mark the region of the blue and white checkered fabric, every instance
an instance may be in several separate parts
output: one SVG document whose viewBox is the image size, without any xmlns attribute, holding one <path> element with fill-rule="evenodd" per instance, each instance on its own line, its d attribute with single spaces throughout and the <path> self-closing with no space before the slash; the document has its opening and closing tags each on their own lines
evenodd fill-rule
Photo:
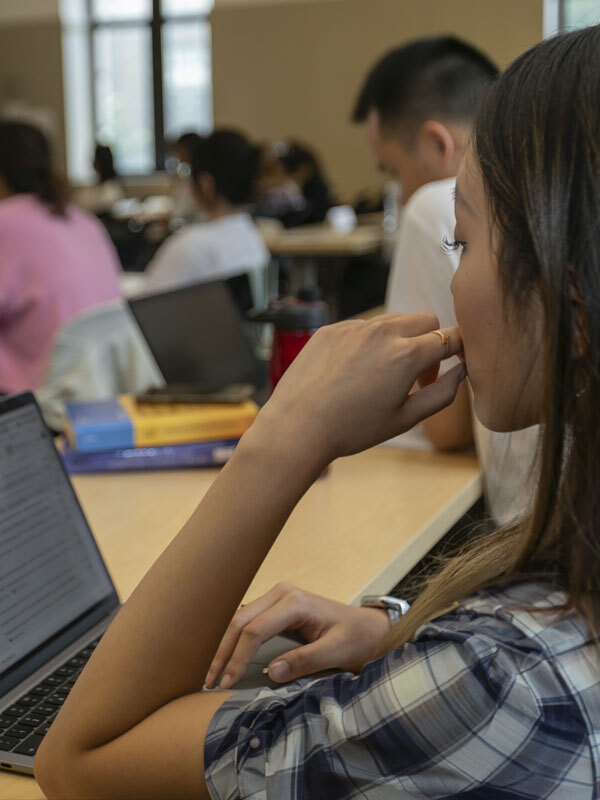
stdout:
<svg viewBox="0 0 600 800">
<path fill-rule="evenodd" d="M 211 722 L 205 748 L 206 777 L 211 796 L 220 800 L 269 798 L 273 800 L 311 800 L 416 798 L 468 798 L 474 800 L 567 799 L 596 798 L 600 790 L 600 661 L 585 624 L 574 613 L 560 619 L 556 614 L 519 610 L 524 605 L 550 609 L 564 602 L 564 595 L 542 584 L 522 583 L 481 592 L 465 601 L 459 608 L 419 628 L 415 641 L 367 665 L 357 677 L 346 672 L 322 679 L 297 681 L 283 688 L 242 691 L 224 703 Z"/>
</svg>

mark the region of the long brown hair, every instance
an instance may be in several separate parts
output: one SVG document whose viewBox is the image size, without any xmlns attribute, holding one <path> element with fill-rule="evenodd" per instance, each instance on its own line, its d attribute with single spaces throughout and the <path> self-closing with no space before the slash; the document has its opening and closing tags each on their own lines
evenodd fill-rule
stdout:
<svg viewBox="0 0 600 800">
<path fill-rule="evenodd" d="M 528 518 L 480 539 L 448 562 L 430 580 L 407 614 L 381 643 L 380 654 L 411 640 L 417 628 L 467 595 L 494 583 L 542 578 L 566 591 L 564 610 L 576 609 L 596 636 L 600 596 L 600 392 L 600 25 L 547 39 L 517 59 L 497 81 L 480 105 L 474 128 L 473 146 L 482 175 L 490 216 L 500 236 L 496 254 L 505 298 L 505 312 L 525 326 L 532 298 L 540 299 L 544 317 L 545 347 L 539 355 L 544 365 L 544 406 L 541 411 L 542 439 L 539 454 L 539 476 L 533 510 Z"/>
</svg>

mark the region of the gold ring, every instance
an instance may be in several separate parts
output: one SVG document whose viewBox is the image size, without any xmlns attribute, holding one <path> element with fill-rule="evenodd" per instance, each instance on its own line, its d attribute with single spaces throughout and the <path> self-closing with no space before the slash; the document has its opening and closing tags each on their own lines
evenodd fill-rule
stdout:
<svg viewBox="0 0 600 800">
<path fill-rule="evenodd" d="M 449 337 L 445 333 L 440 330 L 435 330 L 431 332 L 440 337 L 441 342 L 444 349 L 444 358 L 447 358 L 449 353 Z"/>
</svg>

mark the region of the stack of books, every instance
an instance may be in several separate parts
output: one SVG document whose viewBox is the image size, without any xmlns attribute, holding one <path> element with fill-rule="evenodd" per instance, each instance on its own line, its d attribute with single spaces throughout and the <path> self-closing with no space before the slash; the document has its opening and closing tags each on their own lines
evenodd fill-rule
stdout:
<svg viewBox="0 0 600 800">
<path fill-rule="evenodd" d="M 61 452 L 64 463 L 69 473 L 82 473 L 196 467 L 203 466 L 222 466 L 231 455 L 240 438 L 253 422 L 258 412 L 258 406 L 250 400 L 237 404 L 177 404 L 163 403 L 139 404 L 132 395 L 124 395 L 114 399 L 67 404 L 67 418 Z"/>
</svg>

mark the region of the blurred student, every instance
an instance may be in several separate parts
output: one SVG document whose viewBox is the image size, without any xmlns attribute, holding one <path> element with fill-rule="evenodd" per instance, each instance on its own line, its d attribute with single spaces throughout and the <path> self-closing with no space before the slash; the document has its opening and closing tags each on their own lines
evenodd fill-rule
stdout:
<svg viewBox="0 0 600 800">
<path fill-rule="evenodd" d="M 219 130 L 200 140 L 192 153 L 191 178 L 197 204 L 208 215 L 209 221 L 201 224 L 190 224 L 176 233 L 163 244 L 147 268 L 147 290 L 153 292 L 169 290 L 190 284 L 231 278 L 267 266 L 270 257 L 262 238 L 246 209 L 254 197 L 259 168 L 260 151 L 242 135 L 231 130 Z"/>
<path fill-rule="evenodd" d="M 353 121 L 365 124 L 367 138 L 379 167 L 400 184 L 403 209 L 386 297 L 386 310 L 407 313 L 425 310 L 435 312 L 442 327 L 456 324 L 450 285 L 459 262 L 459 252 L 444 247 L 442 242 L 452 240 L 455 223 L 453 195 L 457 170 L 466 149 L 479 102 L 497 76 L 497 68 L 483 53 L 454 37 L 445 36 L 418 40 L 391 51 L 376 63 L 368 75 L 358 97 L 353 114 Z M 479 455 L 485 470 L 486 490 L 491 513 L 497 521 L 507 521 L 525 506 L 530 487 L 528 479 L 537 441 L 536 430 L 514 433 L 510 436 L 490 433 L 477 423 L 473 427 L 468 386 L 463 384 L 451 406 L 423 422 L 422 428 L 427 438 L 438 450 L 460 449 L 472 443 L 474 428 Z"/>
<path fill-rule="evenodd" d="M 403 209 L 386 295 L 386 310 L 408 313 L 423 310 L 435 312 L 442 326 L 455 324 L 450 284 L 458 263 L 458 254 L 443 252 L 443 239 L 451 240 L 454 226 L 453 192 L 457 170 L 468 143 L 473 119 L 480 99 L 497 75 L 497 69 L 487 57 L 468 44 L 453 37 L 435 37 L 417 40 L 388 52 L 369 72 L 355 104 L 352 121 L 365 124 L 367 139 L 380 169 L 399 184 Z M 453 405 L 423 423 L 425 434 L 437 448 L 446 450 L 459 449 L 472 443 L 472 426 L 468 388 L 463 384 Z"/>
<path fill-rule="evenodd" d="M 67 185 L 53 170 L 49 142 L 39 130 L 27 124 L 3 121 L 0 125 L 0 392 L 13 392 L 37 388 L 44 379 L 54 335 L 69 318 L 95 305 L 120 297 L 119 278 L 120 268 L 115 250 L 102 225 L 88 214 L 70 203 Z"/>
<path fill-rule="evenodd" d="M 180 165 L 191 165 L 195 148 L 203 142 L 203 137 L 199 134 L 195 132 L 186 132 L 180 136 L 175 142 L 173 146 L 173 150 L 178 159 Z"/>
<path fill-rule="evenodd" d="M 258 201 L 255 208 L 256 217 L 279 220 L 285 227 L 293 227 L 304 223 L 310 213 L 309 205 L 297 180 L 286 167 L 281 157 L 282 153 L 287 151 L 287 145 L 281 142 L 277 142 L 263 152 L 258 191 Z"/>
<path fill-rule="evenodd" d="M 188 222 L 197 220 L 200 214 L 191 178 L 193 154 L 197 146 L 204 140 L 198 133 L 190 131 L 183 134 L 172 144 L 171 149 L 176 159 L 176 167 L 170 191 L 170 197 L 173 203 L 173 217 Z"/>
<path fill-rule="evenodd" d="M 334 205 L 329 186 L 319 161 L 314 153 L 304 145 L 294 141 L 280 143 L 279 158 L 286 173 L 291 176 L 299 187 L 306 202 L 306 208 L 302 221 L 297 224 L 310 224 L 319 223 L 324 220 L 328 210 Z M 290 227 L 289 220 L 286 227 Z"/>
<path fill-rule="evenodd" d="M 114 165 L 114 157 L 110 147 L 102 144 L 97 144 L 94 152 L 93 167 L 97 175 L 97 181 L 94 185 L 83 187 L 74 194 L 74 201 L 89 212 L 98 215 L 102 215 L 110 212 L 114 204 L 125 197 L 124 188 Z"/>
</svg>

